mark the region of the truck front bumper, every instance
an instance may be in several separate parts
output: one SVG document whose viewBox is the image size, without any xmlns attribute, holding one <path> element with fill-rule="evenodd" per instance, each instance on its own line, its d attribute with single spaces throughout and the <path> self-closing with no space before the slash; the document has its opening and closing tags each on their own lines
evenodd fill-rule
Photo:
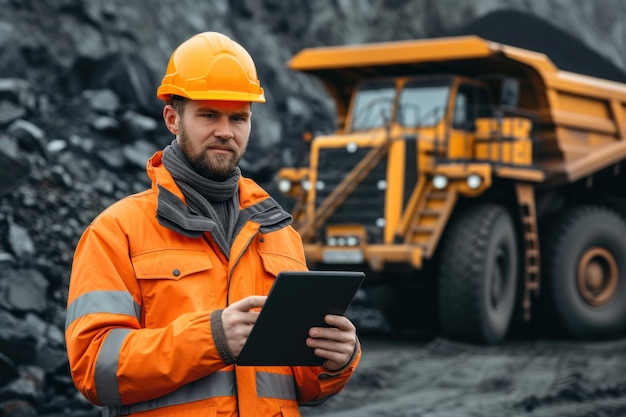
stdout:
<svg viewBox="0 0 626 417">
<path fill-rule="evenodd" d="M 319 244 L 304 244 L 305 255 L 308 262 L 316 264 L 322 264 L 329 265 L 333 264 L 350 265 L 368 264 L 371 269 L 375 271 L 380 271 L 384 268 L 385 264 L 391 263 L 398 264 L 406 264 L 416 269 L 422 268 L 423 251 L 421 247 L 413 245 L 398 245 L 394 244 L 386 245 L 372 245 L 352 247 L 345 247 L 327 246 Z"/>
</svg>

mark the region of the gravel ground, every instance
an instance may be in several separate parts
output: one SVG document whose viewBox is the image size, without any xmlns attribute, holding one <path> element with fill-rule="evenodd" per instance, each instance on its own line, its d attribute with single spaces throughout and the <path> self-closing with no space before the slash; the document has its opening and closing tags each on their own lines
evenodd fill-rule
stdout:
<svg viewBox="0 0 626 417">
<path fill-rule="evenodd" d="M 344 391 L 320 406 L 302 409 L 303 416 L 345 417 L 498 417 L 532 416 L 603 417 L 626 416 L 626 338 L 604 341 L 549 340 L 536 337 L 517 338 L 496 346 L 482 346 L 452 341 L 436 336 L 400 336 L 387 332 L 369 332 L 361 337 L 363 355 L 359 368 Z M 373 321 L 374 313 L 368 318 Z"/>
</svg>

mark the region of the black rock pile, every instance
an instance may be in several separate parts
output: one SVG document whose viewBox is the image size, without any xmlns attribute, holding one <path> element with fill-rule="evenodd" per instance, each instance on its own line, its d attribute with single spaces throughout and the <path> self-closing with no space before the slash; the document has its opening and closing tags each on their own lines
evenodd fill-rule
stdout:
<svg viewBox="0 0 626 417">
<path fill-rule="evenodd" d="M 116 200 L 150 186 L 145 171 L 146 160 L 157 150 L 167 145 L 173 138 L 165 132 L 159 116 L 147 116 L 124 106 L 116 93 L 110 89 L 86 90 L 64 103 L 64 109 L 47 114 L 28 81 L 20 79 L 0 79 L 0 108 L 8 110 L 2 113 L 0 140 L 0 265 L 0 412 L 1 417 L 47 414 L 67 415 L 82 410 L 95 410 L 77 392 L 70 378 L 63 334 L 68 280 L 74 248 L 83 230 L 101 210 Z M 266 181 L 269 170 L 264 159 L 252 157 L 246 166 L 249 175 Z M 56 117 L 66 117 L 59 129 L 55 129 Z"/>
<path fill-rule="evenodd" d="M 111 89 L 86 90 L 78 96 L 67 99 L 65 112 L 72 121 L 59 126 L 74 126 L 70 132 L 54 128 L 55 121 L 63 112 L 48 113 L 27 79 L 0 79 L 0 108 L 5 109 L 0 119 L 0 173 L 2 193 L 0 200 L 0 324 L 0 416 L 25 416 L 45 414 L 69 415 L 83 410 L 93 415 L 94 409 L 77 392 L 70 380 L 63 333 L 68 276 L 74 247 L 83 229 L 102 208 L 119 198 L 145 188 L 148 184 L 144 170 L 146 158 L 171 139 L 160 133 L 158 120 L 124 107 Z"/>
</svg>

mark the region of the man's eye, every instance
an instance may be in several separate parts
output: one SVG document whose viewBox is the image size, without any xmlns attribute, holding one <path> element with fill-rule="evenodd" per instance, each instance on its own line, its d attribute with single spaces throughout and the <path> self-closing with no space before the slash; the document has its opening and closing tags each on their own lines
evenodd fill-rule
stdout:
<svg viewBox="0 0 626 417">
<path fill-rule="evenodd" d="M 247 118 L 244 116 L 240 116 L 234 115 L 236 116 L 232 116 L 231 119 L 232 120 L 236 122 L 245 122 Z"/>
<path fill-rule="evenodd" d="M 207 113 L 203 114 L 203 116 L 204 118 L 213 119 L 217 117 L 217 114 L 213 113 Z"/>
</svg>

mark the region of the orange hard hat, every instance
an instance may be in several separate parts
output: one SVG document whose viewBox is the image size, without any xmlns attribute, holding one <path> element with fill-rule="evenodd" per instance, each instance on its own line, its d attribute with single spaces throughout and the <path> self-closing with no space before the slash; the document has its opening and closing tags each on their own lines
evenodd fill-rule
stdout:
<svg viewBox="0 0 626 417">
<path fill-rule="evenodd" d="M 242 46 L 223 34 L 215 32 L 206 32 L 195 35 L 181 44 L 171 55 L 164 78 L 157 91 L 157 97 L 167 102 L 172 95 L 178 95 L 193 100 L 213 100 L 259 102 L 265 102 L 264 91 L 259 82 L 255 65 L 251 56 Z"/>
</svg>

